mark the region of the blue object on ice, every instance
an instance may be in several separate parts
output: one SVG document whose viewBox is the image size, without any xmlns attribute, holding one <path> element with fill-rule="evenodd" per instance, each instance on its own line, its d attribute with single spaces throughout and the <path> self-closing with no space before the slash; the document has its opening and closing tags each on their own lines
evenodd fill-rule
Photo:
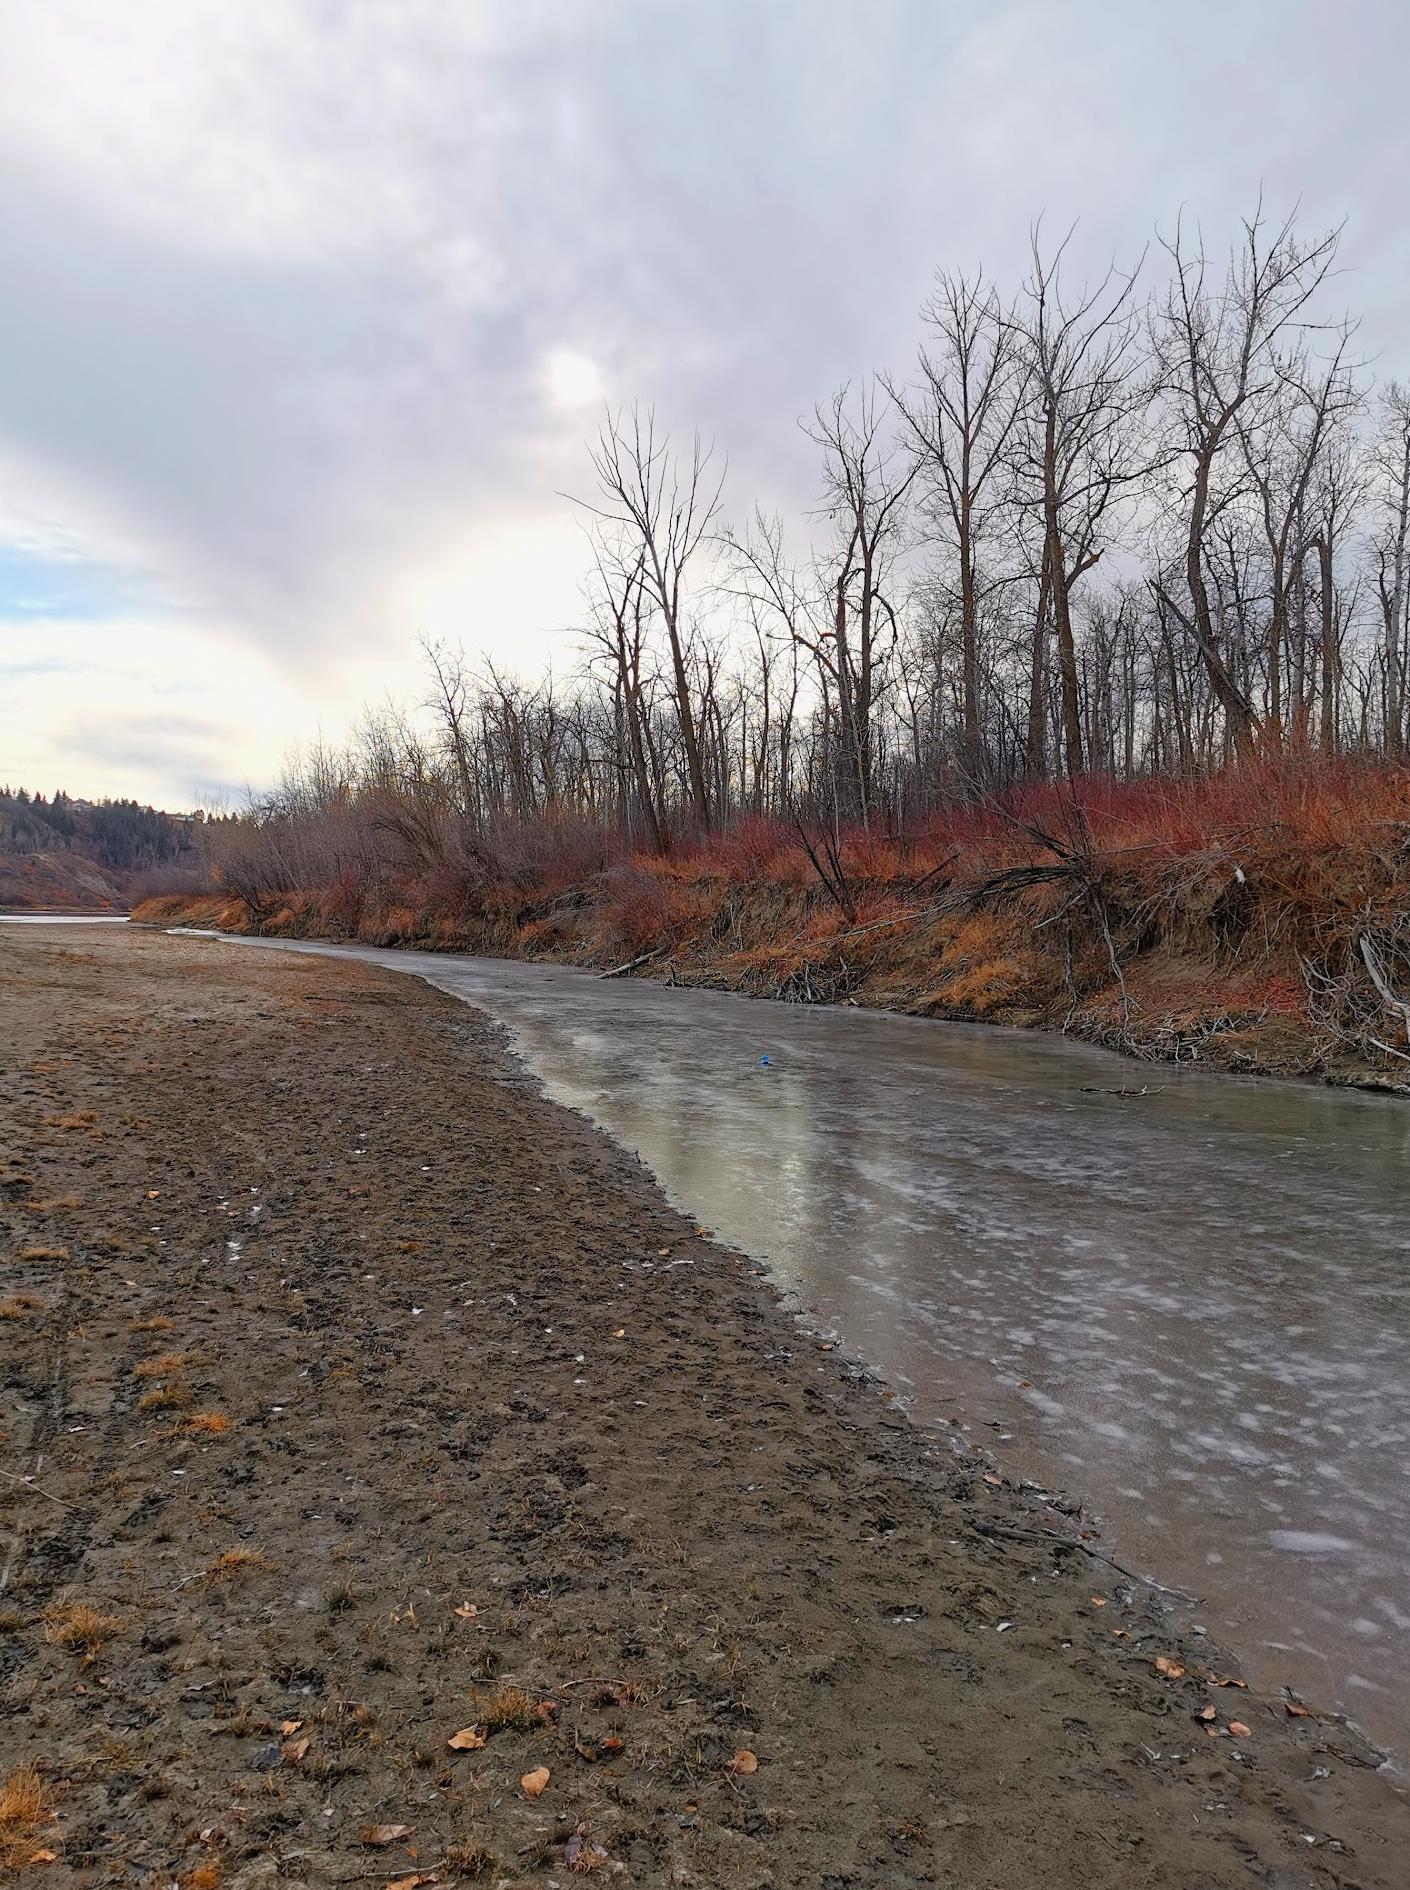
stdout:
<svg viewBox="0 0 1410 1890">
<path fill-rule="evenodd" d="M 761 1054 L 759 1058 L 759 1063 L 760 1067 L 769 1067 L 770 1063 L 770 1057 L 766 1054 Z"/>
</svg>

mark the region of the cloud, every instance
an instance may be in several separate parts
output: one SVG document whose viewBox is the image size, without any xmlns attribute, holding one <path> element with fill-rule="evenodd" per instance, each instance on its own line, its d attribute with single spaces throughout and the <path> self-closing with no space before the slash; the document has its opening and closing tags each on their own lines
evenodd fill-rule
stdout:
<svg viewBox="0 0 1410 1890">
<path fill-rule="evenodd" d="M 1106 0 L 968 6 L 913 0 L 862 9 L 843 0 L 724 0 L 706 11 L 637 0 L 558 0 L 509 8 L 486 0 L 268 0 L 243 8 L 218 0 L 0 0 L 0 248 L 13 261 L 0 302 L 0 545 L 95 567 L 66 585 L 120 611 L 134 674 L 172 663 L 183 687 L 169 710 L 195 719 L 223 698 L 233 652 L 276 683 L 282 711 L 250 737 L 249 774 L 263 774 L 273 733 L 336 723 L 354 687 L 407 681 L 414 633 L 462 634 L 503 662 L 565 665 L 561 627 L 577 616 L 578 524 L 555 494 L 584 487 L 582 440 L 599 398 L 654 400 L 677 432 L 700 426 L 730 453 L 730 502 L 807 506 L 817 473 L 795 419 L 839 382 L 911 355 L 918 307 L 940 261 L 1019 274 L 1031 217 L 1083 218 L 1075 254 L 1094 265 L 1134 251 L 1184 201 L 1218 239 L 1263 182 L 1280 205 L 1302 193 L 1312 222 L 1349 214 L 1347 295 L 1367 312 L 1366 346 L 1403 371 L 1410 285 L 1398 191 L 1410 155 L 1399 93 L 1408 29 L 1400 6 L 1366 3 L 1333 35 L 1307 0 L 1235 8 L 1194 0 L 1178 21 Z M 81 749 L 91 718 L 52 723 L 71 781 L 100 790 L 114 756 Z M 71 704 L 101 687 L 103 667 L 70 680 Z M 178 792 L 154 762 L 150 792 Z"/>
</svg>

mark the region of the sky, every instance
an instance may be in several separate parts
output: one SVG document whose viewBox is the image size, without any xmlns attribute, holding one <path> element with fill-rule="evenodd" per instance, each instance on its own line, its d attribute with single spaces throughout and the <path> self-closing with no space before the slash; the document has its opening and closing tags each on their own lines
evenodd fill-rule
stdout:
<svg viewBox="0 0 1410 1890">
<path fill-rule="evenodd" d="M 651 402 L 679 440 L 699 428 L 728 460 L 726 510 L 743 519 L 756 500 L 801 516 L 815 497 L 816 465 L 797 420 L 841 383 L 910 361 L 935 269 L 977 265 L 1016 283 L 1033 219 L 1077 228 L 1078 266 L 1130 260 L 1183 209 L 1219 245 L 1259 194 L 1318 228 L 1345 219 L 1339 291 L 1380 374 L 1410 373 L 1409 12 L 1401 0 L 1218 0 L 956 4 L 942 0 L 273 0 L 0 0 L 0 783 L 189 806 L 234 801 L 271 780 L 293 743 L 343 732 L 366 702 L 421 694 L 416 637 L 442 637 L 524 673 L 572 673 L 585 558 L 581 520 L 563 494 L 590 490 L 585 446 L 605 403 Z"/>
</svg>

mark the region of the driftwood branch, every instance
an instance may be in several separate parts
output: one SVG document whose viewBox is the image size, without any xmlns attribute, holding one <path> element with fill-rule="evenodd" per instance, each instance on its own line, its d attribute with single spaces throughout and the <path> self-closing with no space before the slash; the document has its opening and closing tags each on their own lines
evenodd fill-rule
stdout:
<svg viewBox="0 0 1410 1890">
<path fill-rule="evenodd" d="M 1392 987 L 1369 933 L 1361 932 L 1358 942 L 1360 954 L 1373 985 L 1387 1011 L 1400 1017 L 1408 1045 L 1410 1043 L 1410 1001 L 1399 996 Z"/>
<path fill-rule="evenodd" d="M 653 961 L 661 956 L 666 948 L 662 946 L 640 954 L 627 962 L 597 974 L 600 980 L 607 980 L 626 975 L 645 964 Z"/>
</svg>

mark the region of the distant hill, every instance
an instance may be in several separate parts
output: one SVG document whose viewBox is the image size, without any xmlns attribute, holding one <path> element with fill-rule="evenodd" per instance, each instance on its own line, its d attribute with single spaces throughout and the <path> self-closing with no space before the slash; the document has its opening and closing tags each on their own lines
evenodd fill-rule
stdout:
<svg viewBox="0 0 1410 1890">
<path fill-rule="evenodd" d="M 77 801 L 61 791 L 46 799 L 42 794 L 0 788 L 0 910 L 125 910 L 135 892 L 148 890 L 156 879 L 177 880 L 198 874 L 200 859 L 195 840 L 204 815 L 170 814 L 130 800 Z"/>
</svg>

